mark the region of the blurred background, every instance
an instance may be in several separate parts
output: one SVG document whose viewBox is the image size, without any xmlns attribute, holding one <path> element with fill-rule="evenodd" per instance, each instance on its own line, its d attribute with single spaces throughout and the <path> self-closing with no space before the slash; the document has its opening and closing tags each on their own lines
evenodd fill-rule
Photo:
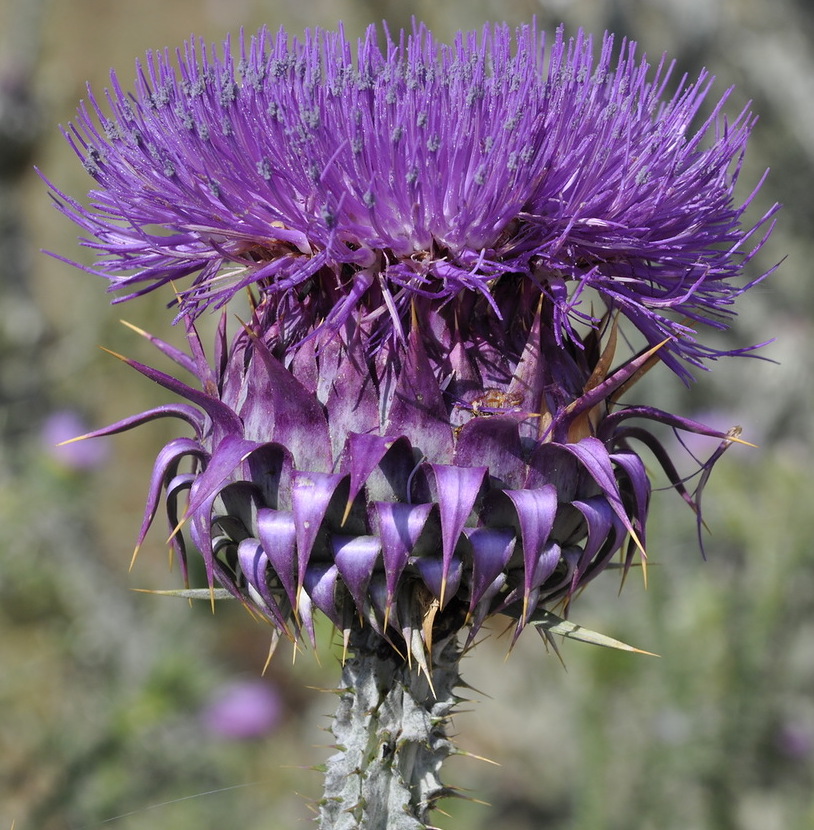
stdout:
<svg viewBox="0 0 814 830">
<path fill-rule="evenodd" d="M 308 827 L 322 786 L 316 766 L 327 757 L 329 717 L 340 667 L 329 647 L 296 657 L 282 647 L 261 679 L 270 633 L 235 607 L 199 605 L 134 592 L 134 588 L 179 588 L 178 573 L 169 574 L 162 537 L 152 533 L 131 573 L 128 567 L 153 458 L 174 428 L 161 422 L 105 441 L 55 449 L 57 442 L 170 399 L 167 395 L 99 350 L 97 344 L 149 362 L 150 346 L 118 323 L 120 316 L 165 338 L 181 340 L 157 297 L 111 309 L 100 281 L 40 252 L 42 248 L 88 262 L 74 227 L 54 210 L 34 166 L 78 199 L 91 181 L 60 135 L 89 82 L 99 91 L 111 66 L 128 88 L 135 58 L 149 48 L 175 47 L 192 33 L 220 43 L 226 32 L 283 25 L 294 33 L 343 21 L 352 37 L 385 18 L 393 29 L 423 18 L 441 39 L 494 19 L 584 28 L 630 36 L 655 60 L 666 50 L 691 75 L 705 65 L 718 77 L 716 93 L 736 85 L 727 110 L 734 116 L 750 98 L 759 117 L 742 178 L 744 198 L 768 166 L 772 170 L 754 205 L 755 220 L 776 200 L 785 204 L 778 227 L 753 268 L 753 276 L 786 257 L 778 274 L 746 295 L 730 342 L 745 345 L 777 337 L 762 353 L 777 362 L 729 360 L 685 391 L 667 373 L 647 379 L 650 403 L 726 426 L 738 423 L 759 449 L 733 448 L 716 469 L 705 495 L 707 562 L 698 554 L 693 515 L 673 492 L 656 494 L 650 527 L 648 591 L 632 577 L 620 595 L 613 575 L 596 582 L 574 609 L 574 620 L 661 655 L 657 660 L 566 642 L 562 648 L 566 669 L 531 631 L 509 657 L 499 628 L 464 661 L 472 702 L 453 722 L 460 748 L 500 763 L 499 767 L 461 756 L 448 762 L 445 781 L 491 806 L 456 798 L 436 820 L 445 830 L 533 830 L 811 829 L 814 825 L 814 516 L 812 497 L 812 225 L 814 215 L 814 13 L 808 0 L 194 0 L 0 0 L 0 800 L 0 830 L 113 830 Z"/>
</svg>

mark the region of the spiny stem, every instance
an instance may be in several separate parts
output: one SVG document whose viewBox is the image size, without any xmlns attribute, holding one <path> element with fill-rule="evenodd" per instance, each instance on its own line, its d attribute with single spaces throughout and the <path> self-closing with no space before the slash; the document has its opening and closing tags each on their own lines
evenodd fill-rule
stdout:
<svg viewBox="0 0 814 830">
<path fill-rule="evenodd" d="M 426 830 L 430 814 L 437 801 L 450 793 L 440 782 L 439 772 L 443 761 L 456 750 L 446 736 L 446 728 L 458 698 L 452 692 L 460 684 L 459 665 L 461 650 L 454 635 L 434 644 L 431 656 L 431 681 L 415 664 L 411 666 L 387 643 L 367 626 L 352 631 L 349 644 L 350 657 L 343 667 L 340 701 L 332 726 L 338 752 L 327 761 L 324 796 L 320 804 L 319 830 Z"/>
</svg>

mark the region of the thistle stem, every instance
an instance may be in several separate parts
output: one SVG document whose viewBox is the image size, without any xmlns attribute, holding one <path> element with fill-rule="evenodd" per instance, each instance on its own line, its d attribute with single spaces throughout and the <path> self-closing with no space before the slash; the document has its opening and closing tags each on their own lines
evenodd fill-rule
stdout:
<svg viewBox="0 0 814 830">
<path fill-rule="evenodd" d="M 454 635 L 432 647 L 431 683 L 425 672 L 410 664 L 377 634 L 366 626 L 352 632 L 349 644 L 350 657 L 343 667 L 340 701 L 331 729 L 336 739 L 338 752 L 327 761 L 324 796 L 320 804 L 319 830 L 426 830 L 430 813 L 438 800 L 451 794 L 440 782 L 439 774 L 442 762 L 456 750 L 446 735 L 446 728 L 458 699 L 452 691 L 460 684 L 459 665 L 461 650 Z"/>
</svg>

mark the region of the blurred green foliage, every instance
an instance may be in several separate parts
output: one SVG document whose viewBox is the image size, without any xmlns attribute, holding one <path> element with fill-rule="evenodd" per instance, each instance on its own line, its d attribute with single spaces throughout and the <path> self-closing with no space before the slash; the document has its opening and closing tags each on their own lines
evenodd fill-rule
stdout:
<svg viewBox="0 0 814 830">
<path fill-rule="evenodd" d="M 166 399 L 161 392 L 97 350 L 96 343 L 148 361 L 150 348 L 116 322 L 120 316 L 171 340 L 167 312 L 156 298 L 111 310 L 99 281 L 37 252 L 41 247 L 87 261 L 70 226 L 53 211 L 32 162 L 68 192 L 81 198 L 89 182 L 55 126 L 68 121 L 88 79 L 101 89 L 112 65 L 127 85 L 134 58 L 148 48 L 174 47 L 192 32 L 213 40 L 244 25 L 333 26 L 343 18 L 351 35 L 384 18 L 397 28 L 416 13 L 443 38 L 497 16 L 516 24 L 537 14 L 540 24 L 613 30 L 636 37 L 652 56 L 666 50 L 679 61 L 678 74 L 707 65 L 719 76 L 719 91 L 735 82 L 732 114 L 751 96 L 761 116 L 743 178 L 751 187 L 767 165 L 774 168 L 755 209 L 786 202 L 780 226 L 755 269 L 789 256 L 779 275 L 745 297 L 733 336 L 740 344 L 779 337 L 764 351 L 782 365 L 743 360 L 722 364 L 690 390 L 675 388 L 670 377 L 648 379 L 647 400 L 689 415 L 703 410 L 741 423 L 762 449 L 733 448 L 716 470 L 705 496 L 707 563 L 697 553 L 694 516 L 673 493 L 656 494 L 650 527 L 648 591 L 632 573 L 623 591 L 607 574 L 575 604 L 574 620 L 662 656 L 651 658 L 564 643 L 565 670 L 532 632 L 526 632 L 511 655 L 497 629 L 464 662 L 472 705 L 454 721 L 460 748 L 500 763 L 499 768 L 464 756 L 450 761 L 445 779 L 492 806 L 452 799 L 436 823 L 445 828 L 596 830 L 626 829 L 801 830 L 814 826 L 814 518 L 811 508 L 812 284 L 809 275 L 814 133 L 808 86 L 814 74 L 812 14 L 805 0 L 752 0 L 741 2 L 541 0 L 420 2 L 245 0 L 86 0 L 0 1 L 0 89 L 32 118 L 16 122 L 3 108 L 0 133 L 20 124 L 24 151 L 12 167 L 0 166 L 0 274 L 2 278 L 0 465 L 0 713 L 0 829 L 33 830 L 265 828 L 305 826 L 321 787 L 319 773 L 307 769 L 324 761 L 334 695 L 323 693 L 338 681 L 337 655 L 327 646 L 296 658 L 282 646 L 266 675 L 284 696 L 285 720 L 268 738 L 232 743 L 206 732 L 200 711 L 224 683 L 261 674 L 270 633 L 239 609 L 221 603 L 213 617 L 208 607 L 132 592 L 132 587 L 178 587 L 177 574 L 167 575 L 161 534 L 153 534 L 130 575 L 127 570 L 153 455 L 170 435 L 162 423 L 110 440 L 107 463 L 89 472 L 69 468 L 54 458 L 39 432 L 46 414 L 67 407 L 97 426 Z"/>
</svg>

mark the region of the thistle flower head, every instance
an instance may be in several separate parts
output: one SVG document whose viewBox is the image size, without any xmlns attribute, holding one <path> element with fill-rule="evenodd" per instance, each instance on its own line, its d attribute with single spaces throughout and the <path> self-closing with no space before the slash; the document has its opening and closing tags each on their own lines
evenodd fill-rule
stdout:
<svg viewBox="0 0 814 830">
<path fill-rule="evenodd" d="M 301 41 L 264 30 L 241 42 L 236 62 L 228 39 L 220 53 L 192 40 L 176 55 L 151 53 L 138 65 L 135 96 L 125 92 L 114 75 L 107 94 L 109 115 L 91 92 L 66 134 L 96 182 L 88 208 L 57 192 L 58 205 L 89 234 L 84 241 L 100 255 L 95 268 L 125 300 L 172 281 L 180 291 L 182 314 L 194 316 L 204 307 L 223 304 L 246 285 L 256 285 L 276 318 L 284 307 L 293 338 L 320 322 L 335 329 L 363 308 L 379 322 L 379 340 L 398 333 L 414 299 L 427 298 L 439 305 L 468 292 L 482 296 L 501 315 L 496 289 L 504 276 L 522 275 L 523 292 L 550 304 L 552 335 L 558 344 L 577 343 L 576 324 L 595 325 L 606 309 L 627 316 L 651 346 L 668 339 L 661 359 L 686 380 L 692 367 L 723 353 L 695 338 L 698 328 L 723 328 L 743 287 L 737 279 L 759 245 L 774 208 L 752 227 L 741 222 L 751 198 L 738 205 L 733 192 L 753 117 L 745 110 L 728 123 L 721 113 L 726 96 L 699 117 L 712 83 L 707 74 L 681 79 L 668 94 L 672 66 L 663 61 L 654 69 L 624 40 L 615 57 L 614 38 L 606 34 L 598 50 L 583 32 L 568 40 L 560 29 L 550 43 L 532 27 L 485 26 L 481 33 L 459 34 L 452 46 L 439 45 L 423 25 L 380 46 L 372 27 L 354 49 L 343 34 L 315 30 Z"/>
<path fill-rule="evenodd" d="M 646 447 L 700 519 L 699 497 L 711 465 L 734 437 L 652 407 L 622 405 L 622 396 L 641 374 L 660 361 L 686 379 L 690 366 L 724 354 L 694 338 L 696 326 L 722 327 L 742 286 L 735 283 L 773 212 L 746 229 L 732 192 L 752 119 L 746 111 L 727 125 L 717 104 L 696 130 L 693 125 L 711 85 L 705 74 L 665 95 L 671 68 L 662 62 L 653 72 L 627 42 L 613 59 L 613 38 L 605 36 L 597 59 L 590 37 L 556 35 L 549 47 L 533 28 L 489 27 L 442 47 L 420 26 L 380 49 L 372 28 L 353 53 L 343 35 L 317 31 L 301 42 L 263 31 L 242 45 L 237 69 L 227 43 L 221 56 L 191 42 L 173 67 L 168 53 L 147 56 L 131 99 L 113 77 L 109 118 L 92 96 L 67 134 L 97 184 L 87 209 L 59 193 L 58 206 L 88 232 L 101 272 L 127 299 L 173 281 L 190 344 L 188 355 L 152 337 L 156 346 L 195 378 L 191 384 L 129 360 L 138 371 L 185 399 L 119 422 L 94 434 L 117 432 L 156 417 L 179 416 L 194 432 L 168 443 L 156 458 L 139 545 L 164 499 L 173 544 L 185 574 L 188 540 L 202 553 L 208 576 L 289 637 L 314 636 L 314 614 L 320 610 L 346 635 L 361 621 L 425 668 L 433 637 L 469 626 L 470 639 L 488 616 L 508 614 L 518 633 L 608 567 L 617 553 L 625 571 L 643 550 L 651 483 L 639 450 Z M 692 495 L 648 421 L 721 439 Z M 208 357 L 193 322 L 205 307 L 221 306 L 248 287 L 253 311 L 247 324 L 228 337 L 225 315 Z M 640 352 L 622 356 L 617 325 L 627 317 L 649 344 Z"/>
</svg>

